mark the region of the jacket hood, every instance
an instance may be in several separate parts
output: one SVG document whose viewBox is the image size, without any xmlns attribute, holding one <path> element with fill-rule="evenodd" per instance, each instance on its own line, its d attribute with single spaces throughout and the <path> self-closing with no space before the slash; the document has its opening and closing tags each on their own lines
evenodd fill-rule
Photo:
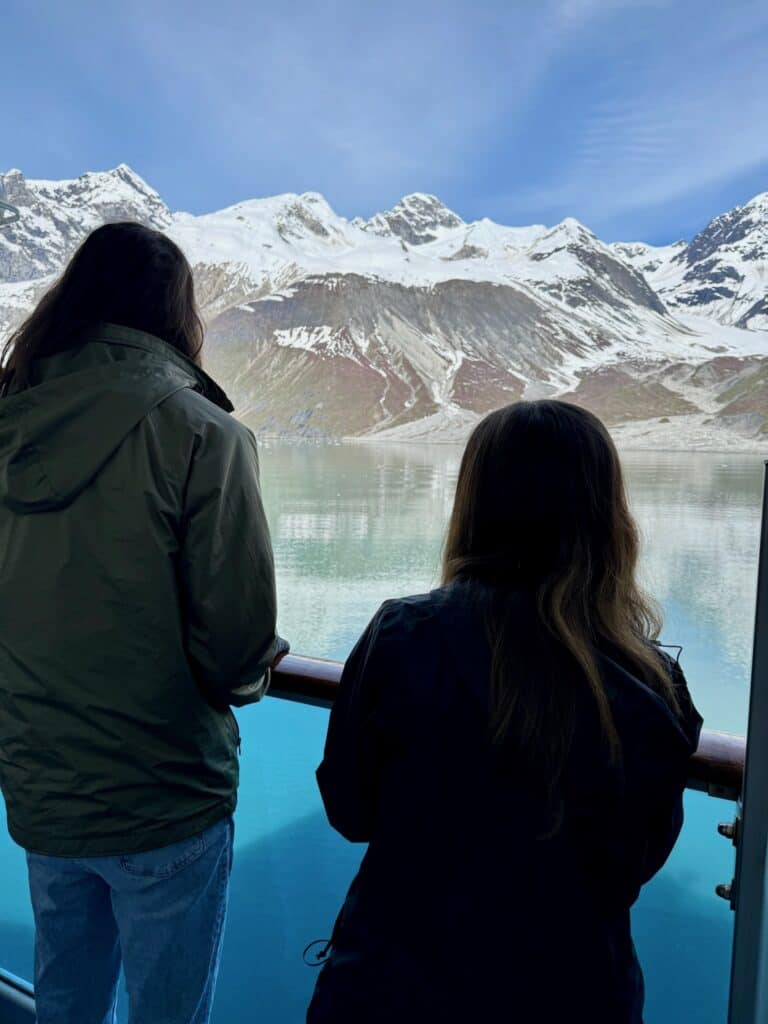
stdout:
<svg viewBox="0 0 768 1024">
<path fill-rule="evenodd" d="M 232 408 L 223 392 L 204 373 L 165 343 L 144 333 L 111 325 L 103 325 L 83 336 L 82 344 L 75 354 L 63 354 L 46 361 L 52 366 L 43 369 L 41 383 L 0 399 L 0 501 L 16 512 L 43 512 L 68 506 L 96 476 L 132 430 L 159 404 L 177 391 L 188 387 L 203 393 L 228 411 Z"/>
</svg>

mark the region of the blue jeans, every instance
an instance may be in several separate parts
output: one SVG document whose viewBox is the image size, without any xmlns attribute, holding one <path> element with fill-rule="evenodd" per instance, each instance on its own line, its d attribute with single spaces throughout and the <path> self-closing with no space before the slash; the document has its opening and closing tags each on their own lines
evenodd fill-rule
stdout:
<svg viewBox="0 0 768 1024">
<path fill-rule="evenodd" d="M 233 822 L 230 815 L 200 834 L 165 847 L 137 854 L 71 859 L 27 853 L 31 896 L 36 926 L 35 989 L 38 1024 L 114 1024 L 121 960 L 127 988 L 130 1024 L 205 1024 L 209 1022 L 222 945 L 233 844 Z"/>
</svg>

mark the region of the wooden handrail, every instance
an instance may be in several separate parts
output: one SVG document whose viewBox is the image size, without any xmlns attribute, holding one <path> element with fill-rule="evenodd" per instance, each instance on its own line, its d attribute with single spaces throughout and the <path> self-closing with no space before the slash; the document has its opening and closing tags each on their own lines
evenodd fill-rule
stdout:
<svg viewBox="0 0 768 1024">
<path fill-rule="evenodd" d="M 711 795 L 734 800 L 741 794 L 745 755 L 745 738 L 726 733 L 704 730 L 696 753 L 691 760 L 688 788 L 705 792 Z M 276 697 L 330 708 L 336 695 L 343 665 L 339 662 L 303 657 L 289 654 L 283 657 L 273 671 L 269 695 Z"/>
<path fill-rule="evenodd" d="M 744 737 L 717 731 L 703 730 L 700 739 L 698 749 L 691 760 L 691 768 L 687 784 L 689 788 L 707 792 L 711 795 L 734 800 L 738 799 L 741 793 L 744 772 L 746 741 Z"/>
<path fill-rule="evenodd" d="M 323 706 L 330 707 L 335 699 L 343 667 L 341 662 L 311 658 L 289 654 L 282 657 L 273 671 L 268 695 L 285 699 Z"/>
</svg>

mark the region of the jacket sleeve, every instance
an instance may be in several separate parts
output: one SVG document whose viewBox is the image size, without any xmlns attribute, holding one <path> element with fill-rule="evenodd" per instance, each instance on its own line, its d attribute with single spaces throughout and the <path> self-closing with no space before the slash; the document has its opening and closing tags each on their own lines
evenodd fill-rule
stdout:
<svg viewBox="0 0 768 1024">
<path fill-rule="evenodd" d="M 387 607 L 386 603 L 376 615 L 350 654 L 343 671 L 338 695 L 331 712 L 323 759 L 317 771 L 317 779 L 328 818 L 331 826 L 351 842 L 369 842 L 375 825 L 378 797 L 378 782 L 383 761 L 386 756 L 386 745 L 379 721 L 379 710 L 383 685 L 387 675 L 385 644 L 382 637 L 382 623 Z"/>
<path fill-rule="evenodd" d="M 645 834 L 642 846 L 643 854 L 640 865 L 640 883 L 645 884 L 662 868 L 672 851 L 681 831 L 684 817 L 683 798 L 689 767 L 690 758 L 696 750 L 702 725 L 702 719 L 692 701 L 683 671 L 678 662 L 670 660 L 669 668 L 679 704 L 679 727 L 684 739 L 663 763 L 667 768 L 661 778 L 650 772 L 653 781 L 649 788 L 645 803 Z"/>
<path fill-rule="evenodd" d="M 643 736 L 642 721 L 634 741 L 625 751 L 624 761 L 627 784 L 624 807 L 606 849 L 610 862 L 605 877 L 613 881 L 605 890 L 609 897 L 618 898 L 621 904 L 628 905 L 635 901 L 641 888 L 663 867 L 672 852 L 683 825 L 684 817 L 683 797 L 690 765 L 690 758 L 696 749 L 702 721 L 691 700 L 682 670 L 678 664 L 670 660 L 669 668 L 678 698 L 679 710 L 672 727 Z"/>
<path fill-rule="evenodd" d="M 272 547 L 260 493 L 258 459 L 255 439 L 246 429 L 235 423 L 226 425 L 210 424 L 199 438 L 187 480 L 180 563 L 180 575 L 187 654 L 198 684 L 209 702 L 217 707 L 240 706 L 258 701 L 267 690 L 270 667 L 277 656 L 289 647 L 276 633 L 276 598 Z"/>
</svg>

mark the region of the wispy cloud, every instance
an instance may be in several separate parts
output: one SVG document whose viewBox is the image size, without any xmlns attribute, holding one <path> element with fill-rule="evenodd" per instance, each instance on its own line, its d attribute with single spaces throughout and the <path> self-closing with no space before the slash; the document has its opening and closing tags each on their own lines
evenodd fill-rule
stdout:
<svg viewBox="0 0 768 1024">
<path fill-rule="evenodd" d="M 611 62 L 601 84 L 603 97 L 581 110 L 574 145 L 554 176 L 541 187 L 532 187 L 514 198 L 520 207 L 579 208 L 584 217 L 605 218 L 627 211 L 667 204 L 704 187 L 710 187 L 768 163 L 768 120 L 765 113 L 768 94 L 768 10 L 762 5 L 738 2 L 725 6 L 699 4 L 697 21 L 663 23 L 667 37 L 649 46 L 647 28 L 619 62 Z"/>
<path fill-rule="evenodd" d="M 121 6 L 122 30 L 130 36 L 145 68 L 150 68 L 158 101 L 186 115 L 189 132 L 201 143 L 201 160 L 208 162 L 212 147 L 224 163 L 241 167 L 240 180 L 250 173 L 252 191 L 294 189 L 301 180 L 354 210 L 375 208 L 386 194 L 394 200 L 407 189 L 459 187 L 490 140 L 511 132 L 568 39 L 560 19 L 561 0 L 545 0 L 540 4 L 493 2 L 475 5 L 463 0 L 432 0 L 361 4 L 355 0 L 252 5 L 241 0 L 224 0 L 188 16 L 187 5 L 173 1 L 152 7 L 143 0 L 129 0 Z"/>
<path fill-rule="evenodd" d="M 567 27 L 584 23 L 593 19 L 612 15 L 618 12 L 627 11 L 640 11 L 666 7 L 676 0 L 558 0 L 554 9 L 555 16 L 563 26 Z"/>
<path fill-rule="evenodd" d="M 564 92 L 573 86 L 564 72 L 584 49 L 594 58 L 591 67 L 578 66 L 574 131 L 563 143 L 556 174 L 541 187 L 515 190 L 532 207 L 578 208 L 593 219 L 669 202 L 695 188 L 723 181 L 768 159 L 764 104 L 768 91 L 764 4 L 738 0 L 723 6 L 716 0 L 572 0 L 472 5 L 460 0 L 393 1 L 387 4 L 304 3 L 297 9 L 227 1 L 190 20 L 174 2 L 151 9 L 135 0 L 126 5 L 130 26 L 147 59 L 166 70 L 169 101 L 186 94 L 197 108 L 196 131 L 214 140 L 222 160 L 247 162 L 252 179 L 275 191 L 305 180 L 350 209 L 371 208 L 412 188 L 454 191 L 486 172 L 480 165 L 489 146 L 521 144 L 520 123 L 535 111 L 539 90 L 561 81 Z"/>
<path fill-rule="evenodd" d="M 435 174 L 444 179 L 461 161 L 473 139 L 493 129 L 497 107 L 496 58 L 484 69 L 467 48 L 465 5 L 450 2 L 415 5 L 395 0 L 371 16 L 376 7 L 351 3 L 303 4 L 300 13 L 276 6 L 255 16 L 249 6 L 229 3 L 231 18 L 222 19 L 220 6 L 204 20 L 187 20 L 167 6 L 147 22 L 141 6 L 128 6 L 135 14 L 132 28 L 147 59 L 168 69 L 168 88 L 176 96 L 180 88 L 193 98 L 199 113 L 198 131 L 213 135 L 224 159 L 252 160 L 254 176 L 296 181 L 302 169 L 315 175 L 317 189 L 330 190 L 334 180 L 345 189 L 349 201 L 362 201 L 389 186 Z M 509 80 L 525 91 L 538 62 L 525 59 L 506 69 Z"/>
</svg>

